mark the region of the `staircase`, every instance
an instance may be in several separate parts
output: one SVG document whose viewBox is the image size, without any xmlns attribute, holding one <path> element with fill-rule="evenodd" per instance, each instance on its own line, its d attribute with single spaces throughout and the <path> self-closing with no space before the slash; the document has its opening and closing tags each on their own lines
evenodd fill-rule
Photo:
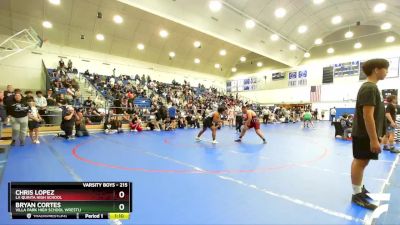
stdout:
<svg viewBox="0 0 400 225">
<path fill-rule="evenodd" d="M 81 97 L 81 103 L 82 103 L 90 96 L 93 101 L 95 102 L 98 107 L 104 107 L 108 106 L 106 98 L 92 85 L 88 79 L 82 75 L 78 74 L 77 73 L 75 78 L 77 82 L 78 81 L 80 87 Z"/>
</svg>

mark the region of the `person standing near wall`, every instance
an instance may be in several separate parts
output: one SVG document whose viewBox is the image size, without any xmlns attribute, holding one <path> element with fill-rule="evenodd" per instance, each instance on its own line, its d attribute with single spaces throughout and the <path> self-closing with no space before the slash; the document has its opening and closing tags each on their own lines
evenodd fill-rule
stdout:
<svg viewBox="0 0 400 225">
<path fill-rule="evenodd" d="M 365 62 L 362 67 L 363 72 L 367 75 L 367 82 L 363 83 L 358 92 L 357 97 L 354 121 L 353 122 L 352 138 L 353 146 L 353 160 L 351 166 L 351 180 L 353 189 L 352 202 L 360 206 L 372 210 L 374 210 L 378 207 L 368 201 L 369 196 L 367 194 L 369 193 L 363 185 L 363 177 L 364 171 L 370 160 L 377 160 L 380 152 L 381 154 L 381 147 L 379 137 L 383 137 L 385 130 L 385 110 L 381 93 L 377 86 L 378 81 L 384 80 L 388 72 L 389 62 L 385 59 L 373 59 Z"/>
<path fill-rule="evenodd" d="M 336 117 L 336 109 L 334 106 L 332 109 L 331 107 L 330 114 L 330 121 L 333 122 L 334 122 L 334 120 Z"/>
<path fill-rule="evenodd" d="M 9 105 L 9 110 L 11 118 L 12 132 L 12 141 L 11 145 L 14 147 L 18 138 L 20 141 L 20 145 L 23 146 L 25 145 L 25 140 L 28 124 L 28 118 L 29 106 L 25 103 L 27 102 L 22 101 L 22 96 L 20 93 L 16 93 L 11 101 Z"/>
</svg>

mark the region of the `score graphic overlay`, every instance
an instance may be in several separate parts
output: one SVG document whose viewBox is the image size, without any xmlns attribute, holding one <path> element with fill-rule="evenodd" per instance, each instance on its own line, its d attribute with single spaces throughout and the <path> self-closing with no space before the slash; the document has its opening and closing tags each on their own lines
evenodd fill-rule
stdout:
<svg viewBox="0 0 400 225">
<path fill-rule="evenodd" d="M 128 219 L 132 210 L 132 182 L 10 182 L 8 187 L 9 199 L 8 211 L 11 213 L 12 219 Z"/>
</svg>

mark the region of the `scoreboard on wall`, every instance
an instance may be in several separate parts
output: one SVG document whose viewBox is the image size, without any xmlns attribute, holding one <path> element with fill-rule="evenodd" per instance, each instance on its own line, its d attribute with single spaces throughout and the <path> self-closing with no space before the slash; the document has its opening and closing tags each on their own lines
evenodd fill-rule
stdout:
<svg viewBox="0 0 400 225">
<path fill-rule="evenodd" d="M 350 62 L 340 63 L 332 65 L 333 69 L 333 75 L 336 77 L 359 75 L 360 71 L 360 61 L 354 61 Z"/>
<path fill-rule="evenodd" d="M 9 200 L 8 211 L 10 212 L 12 219 L 128 219 L 132 210 L 132 182 L 46 182 L 42 183 L 36 182 L 12 182 L 8 184 Z"/>
<path fill-rule="evenodd" d="M 247 91 L 256 89 L 257 79 L 256 77 L 251 77 L 253 78 L 249 78 L 236 80 L 227 81 L 227 86 L 226 88 L 227 92 Z"/>
</svg>

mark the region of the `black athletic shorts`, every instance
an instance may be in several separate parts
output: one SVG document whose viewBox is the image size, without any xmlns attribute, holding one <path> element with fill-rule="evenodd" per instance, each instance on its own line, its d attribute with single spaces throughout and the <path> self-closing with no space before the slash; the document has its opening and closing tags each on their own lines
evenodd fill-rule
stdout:
<svg viewBox="0 0 400 225">
<path fill-rule="evenodd" d="M 356 159 L 365 159 L 378 160 L 378 153 L 372 153 L 370 149 L 370 139 L 367 137 L 354 137 L 353 135 L 352 139 L 353 153 L 353 157 Z"/>
<path fill-rule="evenodd" d="M 36 121 L 28 121 L 28 126 L 29 130 L 32 130 L 40 127 L 40 123 Z"/>
<path fill-rule="evenodd" d="M 210 128 L 213 126 L 218 126 L 218 123 L 214 122 L 213 123 L 213 118 L 209 117 L 206 117 L 203 121 L 203 127 Z"/>
</svg>

